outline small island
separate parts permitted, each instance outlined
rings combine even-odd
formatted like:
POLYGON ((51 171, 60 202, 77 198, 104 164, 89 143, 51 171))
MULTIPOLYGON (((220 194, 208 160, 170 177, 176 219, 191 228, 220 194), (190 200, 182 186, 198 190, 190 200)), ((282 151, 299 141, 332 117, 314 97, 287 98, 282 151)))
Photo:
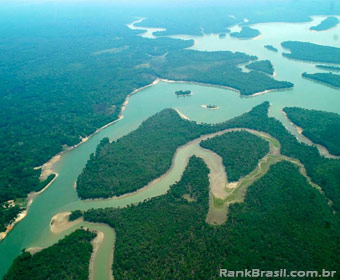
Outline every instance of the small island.
POLYGON ((229 35, 231 36, 240 39, 252 39, 260 35, 260 31, 256 29, 252 28, 248 26, 244 26, 240 32, 234 32, 229 35))
POLYGON ((320 65, 316 65, 315 67, 323 70, 330 71, 340 72, 340 67, 336 66, 320 65))
POLYGON ((331 73, 316 73, 312 74, 304 73, 303 72, 302 77, 314 80, 328 85, 333 87, 340 88, 340 75, 335 74, 331 73))
POLYGON ((264 47, 269 50, 274 52, 278 52, 278 49, 271 45, 265 45, 264 47))
POLYGON ((226 37, 226 33, 220 33, 219 36, 220 39, 222 39, 226 37))
POLYGON ((337 26, 339 22, 339 19, 335 17, 328 17, 321 22, 321 23, 316 26, 311 27, 310 30, 313 31, 324 31, 328 30, 337 26))
POLYGON ((184 90, 186 91, 180 90, 178 91, 177 91, 174 93, 178 96, 188 96, 192 95, 192 92, 189 90, 184 90))
POLYGON ((201 105, 201 107, 211 110, 217 110, 220 108, 216 105, 212 104, 207 104, 209 105, 201 105))

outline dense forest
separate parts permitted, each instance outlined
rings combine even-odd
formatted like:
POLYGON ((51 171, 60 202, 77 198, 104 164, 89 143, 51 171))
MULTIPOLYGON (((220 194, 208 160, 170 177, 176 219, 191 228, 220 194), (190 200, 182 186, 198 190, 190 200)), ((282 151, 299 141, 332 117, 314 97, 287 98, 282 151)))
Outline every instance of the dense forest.
POLYGON ((336 155, 340 156, 340 115, 335 113, 326 112, 317 110, 311 110, 294 107, 289 107, 283 109, 286 113, 289 119, 298 126, 303 129, 303 134, 313 142, 317 144, 320 144, 327 148, 330 153, 336 155))
POLYGON ((271 75, 275 74, 274 73, 274 69, 273 66, 269 60, 263 60, 261 61, 256 61, 249 64, 245 66, 247 69, 254 70, 265 73, 271 75))
MULTIPOLYGON (((257 58, 242 53, 189 51, 185 49, 194 43, 190 40, 185 41, 168 38, 147 39, 137 36, 140 31, 132 31, 125 25, 133 20, 132 11, 128 10, 122 13, 113 6, 104 9, 100 7, 84 6, 80 14, 78 6, 69 5, 67 10, 61 9, 55 16, 54 6, 20 7, 21 14, 15 8, 0 10, 0 30, 3 35, 0 41, 0 139, 3 144, 0 149, 0 204, 12 199, 25 198, 29 192, 41 190, 46 184, 39 181, 40 170, 34 168, 42 165, 53 156, 63 150, 80 142, 82 137, 88 136, 102 126, 117 119, 122 103, 131 91, 151 83, 158 77, 170 79, 194 81, 232 87, 247 95, 264 90, 291 87, 291 83, 277 81, 261 73, 243 73, 237 65, 248 62, 257 58), (64 25, 68 12, 76 14, 68 23, 64 25), (33 17, 42 24, 34 24, 29 20, 33 17), (13 19, 13 24, 6 23, 9 14, 13 19)), ((9 218, 1 224, 1 229, 10 222, 9 218)), ((231 18, 229 23, 233 24, 236 20, 231 18)), ((13 216, 8 213, 4 217, 13 216)))
POLYGON ((241 68, 237 67, 240 64, 246 63, 256 59, 256 57, 246 55, 242 53, 220 52, 200 52, 187 50, 186 52, 179 52, 175 51, 170 53, 166 56, 167 63, 154 65, 159 76, 163 78, 174 80, 183 80, 204 83, 230 87, 239 90, 241 95, 250 95, 267 90, 290 88, 294 86, 292 83, 285 81, 278 81, 263 73, 255 71, 247 72, 243 72, 241 68))
POLYGON ((32 255, 28 252, 24 252, 16 258, 8 272, 3 279, 6 280, 30 280, 47 280, 82 279, 87 280, 89 276, 89 263, 93 248, 90 242, 95 238, 96 234, 87 230, 78 229, 54 245, 32 255))
POLYGON ((339 19, 336 17, 328 17, 321 22, 321 23, 316 26, 311 27, 310 30, 317 31, 323 31, 328 30, 332 28, 337 26, 339 22, 339 19))
POLYGON ((254 38, 260 35, 260 31, 256 29, 252 28, 248 26, 243 26, 240 32, 234 32, 230 33, 230 36, 233 37, 241 39, 249 39, 254 38))
POLYGON ((14 207, 8 206, 8 203, 3 203, 0 207, 0 232, 2 232, 6 231, 6 225, 7 225, 13 222, 19 213, 20 211, 20 207, 16 205, 14 207))
POLYGON ((127 208, 90 210, 83 215, 86 221, 106 223, 115 229, 117 236, 114 255, 113 271, 115 279, 217 279, 221 268, 236 270, 256 268, 274 270, 284 267, 289 270, 323 269, 334 270, 338 267, 337 257, 339 253, 339 222, 321 193, 309 185, 295 166, 284 161, 271 167, 267 174, 249 188, 244 203, 231 205, 227 222, 220 226, 211 226, 205 222, 208 206, 209 192, 208 169, 200 158, 192 157, 181 180, 170 188, 167 194, 127 208), (194 199, 189 202, 182 195, 189 195, 194 199))
POLYGON ((221 156, 227 173, 228 182, 238 181, 242 177, 249 174, 250 172, 254 170, 257 165, 259 160, 265 156, 269 151, 269 146, 268 142, 246 131, 237 131, 214 137, 201 142, 200 144, 202 147, 213 151, 217 154, 221 156))
POLYGON ((303 72, 302 77, 306 78, 332 86, 338 88, 340 88, 340 75, 335 74, 331 73, 314 73, 312 74, 304 73, 303 72))
POLYGON ((265 102, 255 107, 251 111, 220 125, 224 128, 245 127, 265 132, 278 139, 281 144, 281 154, 298 159, 305 167, 308 175, 312 181, 320 186, 328 199, 332 200, 332 206, 336 211, 340 211, 340 190, 338 186, 340 185, 340 160, 326 158, 320 155, 316 147, 309 146, 298 142, 295 137, 286 130, 280 121, 268 116, 269 102, 265 102))
POLYGON ((331 0, 297 1, 281 1, 278 6, 277 0, 245 0, 236 4, 232 1, 224 1, 214 7, 206 5, 201 6, 199 2, 195 4, 195 12, 191 9, 189 5, 165 5, 162 2, 157 5, 153 4, 152 8, 141 11, 146 5, 140 8, 138 12, 138 16, 142 15, 147 18, 136 26, 159 27, 167 29, 155 34, 161 36, 183 34, 187 34, 201 36, 202 30, 206 34, 228 32, 226 28, 230 28, 236 24, 251 24, 273 22, 307 22, 311 21, 310 15, 333 15, 340 10, 340 5, 337 1, 331 0), (244 22, 245 17, 250 21, 244 22))
POLYGON ((340 48, 333 47, 320 45, 307 42, 291 41, 287 41, 282 43, 281 42, 282 47, 291 51, 291 53, 283 53, 284 57, 295 59, 306 61, 318 62, 331 63, 335 63, 340 64, 340 48))
POLYGON ((81 217, 82 217, 82 212, 79 210, 74 210, 76 211, 72 211, 71 214, 70 214, 68 219, 70 220, 68 221, 74 221, 81 217))
POLYGON ((340 67, 336 66, 322 65, 316 65, 315 67, 323 70, 332 71, 338 72, 340 71, 340 67))
POLYGON ((278 49, 271 45, 265 45, 264 47, 269 50, 274 52, 278 52, 278 49))
POLYGON ((85 168, 79 176, 77 182, 77 187, 78 195, 84 199, 89 198, 108 197, 117 196, 137 190, 145 186, 150 182, 163 174, 170 168, 176 149, 201 135, 214 131, 215 127, 208 125, 198 125, 194 122, 182 119, 175 110, 170 109, 166 109, 144 121, 138 129, 121 138, 114 142, 110 143, 105 137, 97 148, 95 154, 92 154, 85 168))

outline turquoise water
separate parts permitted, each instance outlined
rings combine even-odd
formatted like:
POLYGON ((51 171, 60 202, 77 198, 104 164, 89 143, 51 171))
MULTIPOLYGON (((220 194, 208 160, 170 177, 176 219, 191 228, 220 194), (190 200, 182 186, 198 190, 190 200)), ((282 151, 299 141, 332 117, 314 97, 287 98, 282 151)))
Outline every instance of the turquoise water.
POLYGON ((187 83, 172 83, 162 82, 140 91, 132 96, 123 114, 124 118, 120 121, 100 131, 83 144, 72 150, 64 153, 59 161, 53 166, 53 170, 59 173, 59 177, 55 181, 47 190, 35 199, 26 218, 18 224, 0 244, 0 277, 4 274, 14 259, 23 248, 49 246, 73 230, 72 228, 59 235, 52 234, 49 229, 49 224, 52 217, 60 212, 78 209, 84 210, 95 207, 110 207, 124 206, 164 192, 173 181, 180 177, 183 162, 175 166, 175 171, 172 177, 161 183, 158 188, 149 189, 124 198, 104 202, 99 200, 87 202, 79 200, 73 186, 76 179, 99 142, 104 136, 114 140, 137 128, 143 120, 165 108, 176 108, 191 119, 200 122, 214 123, 224 121, 248 111, 253 107, 265 101, 271 101, 270 115, 275 117, 282 121, 293 133, 298 134, 290 126, 281 111, 284 106, 296 106, 340 113, 340 91, 314 82, 300 78, 303 72, 317 72, 313 64, 290 60, 282 57, 280 43, 286 40, 297 40, 335 46, 340 46, 340 42, 335 40, 340 32, 339 28, 323 32, 312 32, 308 30, 310 26, 320 22, 322 18, 318 17, 313 22, 300 24, 277 23, 259 24, 254 26, 262 32, 262 37, 256 40, 239 40, 228 37, 221 39, 217 35, 211 34, 198 37, 188 36, 176 36, 185 39, 195 39, 196 43, 193 49, 200 50, 223 50, 240 51, 257 56, 261 59, 267 59, 271 60, 277 73, 276 79, 292 81, 296 86, 292 90, 272 92, 251 98, 241 97, 237 92, 221 88, 205 86, 187 83), (190 89, 194 94, 189 97, 176 97, 174 91, 190 89), (215 104, 219 106, 220 110, 208 110, 201 107, 202 104, 215 104), (279 48, 279 53, 272 52, 264 48, 267 43, 279 48))

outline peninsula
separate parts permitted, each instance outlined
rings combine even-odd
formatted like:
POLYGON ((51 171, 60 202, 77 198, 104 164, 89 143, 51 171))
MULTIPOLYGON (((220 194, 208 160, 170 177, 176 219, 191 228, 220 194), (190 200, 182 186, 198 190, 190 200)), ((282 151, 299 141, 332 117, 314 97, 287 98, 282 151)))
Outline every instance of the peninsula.
POLYGON ((240 39, 252 39, 260 35, 260 31, 256 29, 252 28, 248 26, 243 26, 240 32, 234 32, 230 33, 230 36, 233 37, 240 39))
POLYGON ((340 88, 340 75, 331 73, 316 73, 312 74, 304 73, 303 72, 302 77, 310 79, 336 88, 340 88))
POLYGON ((316 26, 311 27, 310 30, 313 31, 323 31, 328 30, 335 27, 339 24, 339 19, 336 17, 328 17, 321 22, 321 23, 316 26))

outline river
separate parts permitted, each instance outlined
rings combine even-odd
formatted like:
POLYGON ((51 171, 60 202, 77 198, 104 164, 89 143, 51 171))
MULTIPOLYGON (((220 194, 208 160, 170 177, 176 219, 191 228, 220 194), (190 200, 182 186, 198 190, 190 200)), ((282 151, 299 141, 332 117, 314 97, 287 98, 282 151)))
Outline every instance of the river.
POLYGON ((193 36, 179 35, 174 37, 185 39, 195 39, 195 44, 191 49, 200 50, 222 50, 239 51, 258 56, 261 59, 270 59, 277 73, 276 78, 280 80, 287 80, 295 84, 294 89, 283 91, 277 91, 254 97, 241 97, 237 92, 226 89, 187 83, 172 83, 161 81, 150 87, 146 88, 131 96, 128 104, 123 114, 124 118, 94 135, 86 142, 76 148, 66 152, 62 155, 60 160, 53 165, 53 170, 60 175, 49 188, 35 199, 30 208, 27 217, 15 226, 9 234, 0 244, 0 278, 4 275, 14 259, 23 248, 49 246, 65 235, 71 233, 75 228, 71 228, 60 234, 51 234, 49 226, 50 220, 57 213, 79 209, 84 210, 95 207, 111 207, 124 206, 165 192, 171 183, 178 179, 185 165, 185 160, 191 152, 183 153, 171 176, 160 182, 157 188, 147 188, 143 191, 123 198, 104 202, 99 200, 88 202, 80 201, 73 186, 90 155, 104 136, 114 140, 137 128, 142 121, 165 108, 176 108, 191 119, 200 122, 215 123, 225 121, 248 111, 253 107, 265 101, 271 101, 270 115, 278 119, 299 138, 303 140, 300 135, 284 116, 281 111, 284 106, 296 106, 333 112, 340 113, 340 91, 302 78, 301 74, 305 72, 312 73, 317 71, 312 63, 306 63, 287 59, 282 57, 280 43, 286 40, 294 40, 305 41, 338 47, 340 43, 336 38, 340 33, 338 28, 322 32, 309 32, 309 27, 315 25, 321 21, 323 17, 314 17, 313 22, 305 23, 270 23, 253 25, 261 32, 262 36, 256 40, 243 40, 227 37, 222 39, 216 34, 205 34, 201 36, 193 36), (193 95, 189 97, 177 97, 173 92, 188 89, 192 91, 193 95), (200 106, 203 104, 215 104, 219 106, 220 110, 208 110, 200 106), (267 44, 273 45, 280 50, 277 54, 262 47, 267 44))

